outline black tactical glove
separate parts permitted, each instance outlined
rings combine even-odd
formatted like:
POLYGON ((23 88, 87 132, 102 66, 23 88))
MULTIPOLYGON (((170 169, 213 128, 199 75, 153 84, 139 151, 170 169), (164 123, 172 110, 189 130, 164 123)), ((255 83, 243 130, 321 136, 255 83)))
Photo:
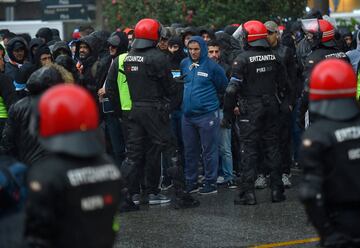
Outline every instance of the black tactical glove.
POLYGON ((222 128, 231 129, 231 121, 225 118, 223 118, 220 122, 220 127, 222 128))

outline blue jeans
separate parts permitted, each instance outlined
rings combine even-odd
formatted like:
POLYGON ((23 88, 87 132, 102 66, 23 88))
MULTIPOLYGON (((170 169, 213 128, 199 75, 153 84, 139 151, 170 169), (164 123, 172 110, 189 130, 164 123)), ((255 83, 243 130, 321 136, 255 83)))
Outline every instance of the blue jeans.
MULTIPOLYGON (((231 145, 231 129, 224 128, 220 128, 219 135, 219 155, 221 159, 221 163, 220 170, 226 182, 233 180, 233 163, 231 145)), ((224 118, 223 117, 223 110, 220 110, 220 119, 224 118)))
POLYGON ((182 131, 184 146, 184 150, 185 164, 184 168, 186 183, 187 185, 191 185, 197 183, 198 171, 198 163, 201 151, 202 151, 203 163, 204 163, 205 183, 210 184, 216 183, 219 160, 219 148, 218 150, 220 124, 218 111, 208 113, 200 116, 190 117, 183 116, 182 125, 182 131))

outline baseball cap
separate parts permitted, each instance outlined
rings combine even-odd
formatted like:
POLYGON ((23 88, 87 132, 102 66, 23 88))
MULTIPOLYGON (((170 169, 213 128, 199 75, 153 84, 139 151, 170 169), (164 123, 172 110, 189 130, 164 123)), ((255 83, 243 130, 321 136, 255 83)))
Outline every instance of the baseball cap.
POLYGON ((273 21, 268 21, 263 24, 266 26, 266 27, 268 31, 273 32, 278 32, 278 25, 273 21))

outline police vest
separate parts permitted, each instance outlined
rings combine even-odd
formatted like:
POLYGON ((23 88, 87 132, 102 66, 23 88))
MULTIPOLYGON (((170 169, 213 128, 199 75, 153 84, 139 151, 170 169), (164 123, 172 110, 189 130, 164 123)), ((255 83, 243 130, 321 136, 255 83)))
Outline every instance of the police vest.
POLYGON ((279 60, 272 51, 256 51, 252 50, 246 52, 242 55, 246 57, 246 70, 245 77, 246 83, 243 88, 241 94, 243 96, 253 96, 270 95, 274 95, 277 91, 277 76, 279 68, 279 60))
POLYGON ((124 61, 124 69, 127 80, 132 102, 159 102, 162 100, 165 93, 164 90, 164 70, 163 66, 167 64, 163 62, 167 60, 167 58, 163 53, 156 48, 150 48, 139 50, 135 49, 130 51, 126 57, 124 61))
POLYGON ((6 108, 2 97, 0 97, 0 118, 3 119, 8 118, 8 116, 6 108))
MULTIPOLYGON (((357 177, 360 173, 360 119, 358 116, 355 120, 339 123, 333 123, 329 132, 329 139, 331 143, 330 148, 324 158, 325 166, 325 181, 323 187, 326 198, 325 200, 330 204, 343 204, 360 203, 360 182, 357 177)), ((326 122, 324 126, 326 127, 326 122)))
POLYGON ((126 55, 127 57, 127 52, 123 54, 119 55, 118 67, 118 71, 117 82, 118 86, 121 109, 126 111, 131 110, 132 104, 127 81, 126 76, 124 70, 124 62, 126 55))

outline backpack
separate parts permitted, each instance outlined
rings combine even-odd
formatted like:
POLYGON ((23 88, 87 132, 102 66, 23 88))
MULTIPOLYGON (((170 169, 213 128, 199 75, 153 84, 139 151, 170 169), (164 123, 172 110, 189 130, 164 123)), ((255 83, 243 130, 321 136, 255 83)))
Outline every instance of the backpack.
POLYGON ((26 194, 25 179, 25 175, 27 170, 27 166, 11 158, 7 157, 0 157, 0 215, 6 212, 15 210, 19 210, 22 206, 24 202, 26 194))

